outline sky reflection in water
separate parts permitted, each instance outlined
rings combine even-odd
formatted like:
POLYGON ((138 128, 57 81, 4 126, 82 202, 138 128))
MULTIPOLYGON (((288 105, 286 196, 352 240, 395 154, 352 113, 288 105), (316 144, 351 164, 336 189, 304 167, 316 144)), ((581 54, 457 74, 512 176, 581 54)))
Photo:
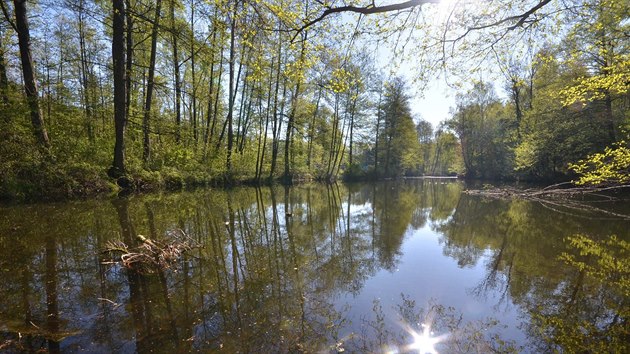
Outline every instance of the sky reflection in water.
MULTIPOLYGON (((548 327, 551 320, 571 328, 571 321, 602 321, 601 310, 624 314, 615 304, 626 304, 628 300, 560 259, 562 252, 577 253, 564 239, 578 232, 599 241, 614 233, 628 242, 627 222, 580 218, 551 211, 531 202, 487 200, 462 194, 463 185, 456 181, 432 180, 408 180, 373 184, 299 186, 290 188, 238 188, 231 191, 199 191, 191 193, 138 196, 129 199, 5 207, 0 208, 0 335, 3 350, 30 351, 147 352, 197 351, 254 352, 390 352, 479 352, 514 349, 525 352, 548 351, 566 346, 564 329, 548 327), (204 247, 193 251, 171 269, 143 276, 101 262, 100 252, 109 240, 117 239, 133 244, 137 234, 159 239, 180 228, 204 247), (544 326, 551 336, 541 338, 538 326, 544 326)), ((598 335, 596 327, 588 335, 598 335)))

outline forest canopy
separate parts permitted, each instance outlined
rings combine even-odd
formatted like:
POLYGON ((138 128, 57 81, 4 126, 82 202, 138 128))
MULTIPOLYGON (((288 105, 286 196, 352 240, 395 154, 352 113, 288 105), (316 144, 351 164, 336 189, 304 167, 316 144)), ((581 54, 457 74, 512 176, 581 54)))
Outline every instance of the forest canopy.
POLYGON ((500 179, 565 180, 596 170, 598 165, 588 161, 612 150, 622 153, 620 171, 627 171, 630 73, 629 61, 630 4, 621 0, 462 1, 371 1, 117 0, 109 2, 93 0, 1 0, 0 31, 0 196, 7 198, 53 195, 74 196, 126 188, 142 190, 217 183, 324 180, 432 175, 461 175, 473 178, 500 179), (450 119, 436 126, 413 114, 409 93, 439 76, 459 92, 450 119), (405 61, 413 66, 413 74, 397 72, 400 64, 405 61))

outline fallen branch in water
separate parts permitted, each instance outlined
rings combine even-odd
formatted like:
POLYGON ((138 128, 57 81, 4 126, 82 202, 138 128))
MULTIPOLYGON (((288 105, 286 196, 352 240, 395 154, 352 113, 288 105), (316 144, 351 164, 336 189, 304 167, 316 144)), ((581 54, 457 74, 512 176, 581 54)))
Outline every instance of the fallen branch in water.
POLYGON ((597 207, 591 204, 604 201, 608 202, 619 201, 620 199, 613 195, 604 193, 626 189, 630 189, 630 185, 598 186, 576 186, 571 182, 565 182, 541 188, 520 189, 511 187, 501 188, 490 187, 477 190, 466 190, 462 192, 471 195, 477 195, 491 198, 500 199, 515 198, 540 202, 543 206, 551 208, 555 211, 562 212, 561 208, 577 211, 585 211, 595 213, 602 213, 616 218, 620 218, 630 220, 630 215, 618 213, 607 210, 597 207), (588 197, 588 200, 579 200, 578 197, 588 197))
POLYGON ((120 240, 114 240, 108 241, 102 253, 108 254, 113 258, 101 262, 105 264, 120 263, 125 267, 144 273, 151 273, 157 269, 163 270, 168 268, 178 260, 184 253, 200 246, 182 230, 174 230, 167 233, 169 239, 159 240, 153 240, 141 235, 136 236, 141 245, 130 250, 129 246, 120 240))

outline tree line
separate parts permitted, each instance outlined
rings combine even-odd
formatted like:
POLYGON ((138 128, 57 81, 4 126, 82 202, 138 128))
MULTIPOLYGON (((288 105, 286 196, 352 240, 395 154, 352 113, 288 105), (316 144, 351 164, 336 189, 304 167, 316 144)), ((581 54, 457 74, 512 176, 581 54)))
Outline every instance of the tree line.
MULTIPOLYGON (((567 172, 567 165, 622 140, 627 108, 627 24, 622 24, 629 7, 616 0, 581 1, 577 11, 586 21, 573 21, 563 45, 549 44, 526 61, 521 57, 507 60, 492 47, 507 82, 510 102, 499 100, 486 83, 478 82, 467 94, 460 94, 451 121, 436 127, 411 114, 407 84, 400 77, 383 75, 376 67, 374 50, 354 40, 363 30, 343 31, 344 19, 332 16, 340 12, 396 14, 395 19, 383 24, 382 37, 405 30, 394 22, 406 13, 423 15, 425 1, 413 1, 392 7, 335 6, 317 1, 278 1, 120 0, 105 2, 93 0, 37 1, 1 1, 3 13, 0 25, 0 87, 2 179, 0 194, 9 197, 44 194, 53 191, 71 195, 88 194, 120 187, 139 189, 240 181, 258 183, 279 180, 289 183, 300 179, 375 178, 430 174, 464 174, 470 177, 497 178, 558 178, 567 172)), ((509 22, 510 30, 530 23, 534 14, 550 2, 541 1, 524 12, 491 23, 493 27, 509 22)), ((433 70, 435 62, 426 61, 422 70, 433 70)))
POLYGON ((521 55, 493 50, 504 84, 507 100, 499 99, 492 84, 478 79, 467 92, 458 94, 452 117, 447 123, 460 139, 465 172, 469 177, 492 179, 515 179, 555 181, 573 178, 576 173, 582 175, 580 182, 596 184, 627 183, 627 175, 630 171, 630 162, 627 147, 630 100, 629 42, 628 37, 630 7, 623 1, 584 1, 565 11, 571 20, 564 26, 560 40, 534 43, 521 55))

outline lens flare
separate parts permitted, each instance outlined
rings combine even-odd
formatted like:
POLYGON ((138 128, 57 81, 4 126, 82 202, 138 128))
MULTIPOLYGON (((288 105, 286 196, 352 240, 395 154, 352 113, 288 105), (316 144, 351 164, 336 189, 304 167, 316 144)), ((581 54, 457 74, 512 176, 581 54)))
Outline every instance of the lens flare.
POLYGON ((411 335, 413 339, 413 342, 407 346, 408 350, 416 352, 419 354, 438 354, 438 353, 435 347, 438 343, 446 339, 447 335, 435 336, 431 330, 430 325, 424 324, 421 324, 422 330, 421 334, 412 329, 407 327, 407 330, 411 335))

